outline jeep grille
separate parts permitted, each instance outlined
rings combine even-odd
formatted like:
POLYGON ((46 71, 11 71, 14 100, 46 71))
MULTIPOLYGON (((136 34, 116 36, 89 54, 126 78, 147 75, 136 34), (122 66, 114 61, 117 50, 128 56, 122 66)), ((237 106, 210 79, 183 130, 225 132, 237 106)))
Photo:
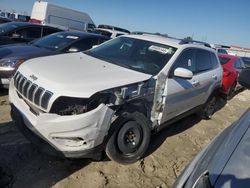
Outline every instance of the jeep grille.
POLYGON ((14 77, 14 85, 18 92, 25 98, 32 103, 36 105, 41 108, 46 110, 48 107, 49 100, 50 100, 53 94, 53 93, 33 83, 25 77, 19 72, 17 72, 14 77))

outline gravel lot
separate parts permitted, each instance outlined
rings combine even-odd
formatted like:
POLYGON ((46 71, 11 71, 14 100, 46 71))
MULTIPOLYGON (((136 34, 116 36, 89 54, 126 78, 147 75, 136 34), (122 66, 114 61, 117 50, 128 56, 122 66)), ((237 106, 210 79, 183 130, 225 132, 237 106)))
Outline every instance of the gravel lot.
POLYGON ((124 166, 108 160, 107 158, 100 162, 94 162, 87 159, 73 160, 64 160, 51 157, 41 153, 34 148, 18 131, 11 120, 9 113, 10 109, 6 90, 0 90, 0 187, 30 187, 39 188, 47 187, 64 188, 69 187, 73 188, 84 187, 146 187, 170 187, 183 169, 190 161, 213 137, 240 117, 245 110, 250 107, 250 91, 244 91, 236 95, 232 100, 227 103, 220 99, 219 101, 218 110, 214 115, 212 119, 207 121, 201 119, 194 115, 184 119, 170 126, 159 133, 153 136, 147 156, 142 160, 134 164, 124 166))

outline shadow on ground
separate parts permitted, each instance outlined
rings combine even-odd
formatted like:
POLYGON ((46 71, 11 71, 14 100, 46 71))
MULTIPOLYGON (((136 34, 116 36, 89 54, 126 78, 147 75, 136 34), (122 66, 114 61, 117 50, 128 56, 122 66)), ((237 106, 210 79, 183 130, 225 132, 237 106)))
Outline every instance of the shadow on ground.
POLYGON ((13 124, 11 121, 6 123, 0 123, 0 128, 0 187, 32 187, 36 188, 45 187, 51 187, 59 181, 70 175, 76 171, 82 168, 90 163, 90 161, 85 159, 77 160, 64 160, 49 156, 41 153, 32 146, 29 141, 26 140, 13 124))
POLYGON ((8 89, 0 88, 0 97, 3 96, 8 95, 8 89))
POLYGON ((152 136, 150 145, 146 155, 147 156, 151 155, 154 152, 161 146, 168 137, 175 135, 184 131, 188 129, 201 121, 201 118, 196 115, 191 115, 177 122, 167 126, 167 127, 152 136))
MULTIPOLYGON (((152 136, 150 145, 148 150, 146 156, 148 156, 157 150, 164 142, 168 137, 178 134, 190 128, 201 121, 202 120, 198 115, 194 114, 193 114, 178 121, 174 123, 167 126, 164 129, 157 133, 152 136)), ((218 97, 217 100, 216 107, 216 111, 218 111, 224 107, 227 103, 227 102, 224 98, 218 97)))

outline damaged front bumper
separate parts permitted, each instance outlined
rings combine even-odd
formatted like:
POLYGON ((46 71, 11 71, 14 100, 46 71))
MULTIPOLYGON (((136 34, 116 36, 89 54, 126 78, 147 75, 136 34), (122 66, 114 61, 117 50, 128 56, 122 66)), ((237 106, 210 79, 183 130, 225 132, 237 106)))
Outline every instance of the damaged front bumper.
MULTIPOLYGON (((114 112, 112 109, 103 104, 99 105, 96 109, 83 114, 66 116, 62 116, 55 114, 45 113, 41 113, 38 115, 33 114, 29 107, 23 99, 19 97, 13 85, 13 81, 11 81, 9 91, 9 95, 10 101, 12 105, 12 115, 13 119, 20 128, 23 133, 25 128, 30 132, 37 136, 51 146, 57 151, 63 154, 63 156, 72 158, 85 157, 89 157, 87 154, 91 151, 93 151, 101 146, 108 132, 114 112)), ((24 133, 26 137, 32 141, 31 136, 24 133)))

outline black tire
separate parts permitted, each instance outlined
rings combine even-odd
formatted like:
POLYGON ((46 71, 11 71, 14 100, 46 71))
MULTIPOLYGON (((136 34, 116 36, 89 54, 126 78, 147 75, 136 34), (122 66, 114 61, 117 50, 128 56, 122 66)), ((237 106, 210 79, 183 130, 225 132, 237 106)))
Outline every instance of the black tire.
POLYGON ((142 158, 146 152, 150 142, 151 132, 149 125, 149 121, 147 119, 143 114, 138 112, 130 113, 123 114, 114 122, 113 126, 113 130, 108 141, 107 142, 105 150, 108 157, 112 160, 118 163, 125 164, 130 164, 135 162, 142 158))
POLYGON ((228 99, 226 100, 230 100, 234 97, 236 88, 236 83, 234 83, 230 88, 226 98, 228 99))
POLYGON ((216 95, 215 97, 214 95, 210 97, 206 103, 203 109, 199 114, 200 115, 202 119, 207 119, 205 120, 211 119, 212 115, 215 113, 216 109, 216 102, 217 100, 216 95))

